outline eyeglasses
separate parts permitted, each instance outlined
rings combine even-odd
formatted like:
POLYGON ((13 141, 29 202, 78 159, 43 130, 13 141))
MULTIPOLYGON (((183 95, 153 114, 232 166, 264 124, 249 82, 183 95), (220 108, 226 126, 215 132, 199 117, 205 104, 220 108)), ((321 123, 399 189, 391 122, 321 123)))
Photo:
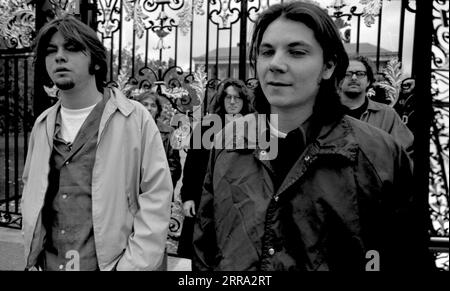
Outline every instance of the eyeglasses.
POLYGON ((350 79, 351 77, 352 79, 353 75, 356 75, 358 79, 361 79, 367 76, 367 73, 364 71, 347 71, 345 75, 345 77, 350 79))
POLYGON ((231 101, 233 98, 235 102, 238 101, 242 101, 242 98, 239 96, 227 95, 224 97, 226 101, 231 101))

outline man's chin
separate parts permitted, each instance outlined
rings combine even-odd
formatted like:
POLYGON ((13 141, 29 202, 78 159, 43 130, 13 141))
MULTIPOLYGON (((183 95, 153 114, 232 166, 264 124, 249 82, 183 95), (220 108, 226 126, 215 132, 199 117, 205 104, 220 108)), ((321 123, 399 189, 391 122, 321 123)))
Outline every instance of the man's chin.
POLYGON ((69 90, 75 87, 75 86, 74 82, 70 81, 66 81, 64 82, 55 82, 56 87, 61 90, 69 90))
POLYGON ((359 91, 354 90, 356 91, 348 91, 344 92, 345 96, 347 96, 349 98, 353 99, 357 98, 361 95, 361 91, 357 90, 359 91))

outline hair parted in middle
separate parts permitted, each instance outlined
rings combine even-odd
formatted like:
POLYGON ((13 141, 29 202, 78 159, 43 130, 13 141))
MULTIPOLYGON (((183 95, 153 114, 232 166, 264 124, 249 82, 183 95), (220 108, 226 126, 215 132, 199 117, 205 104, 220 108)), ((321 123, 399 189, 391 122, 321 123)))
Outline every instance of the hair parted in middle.
MULTIPOLYGON (((343 114, 345 110, 341 103, 337 92, 339 83, 344 78, 349 62, 348 56, 346 52, 338 30, 330 16, 320 7, 312 3, 299 1, 272 5, 259 16, 255 24, 250 46, 250 63, 255 70, 261 42, 264 34, 269 25, 279 18, 282 18, 302 23, 312 30, 316 39, 323 50, 323 55, 324 63, 332 61, 335 65, 334 71, 331 77, 327 80, 322 80, 320 86, 319 92, 316 99, 313 111, 313 115, 323 122, 328 122, 343 114)), ((260 113, 269 113, 270 109, 270 105, 265 97, 260 85, 255 88, 255 109, 260 113)))
POLYGON ((102 92, 105 85, 108 70, 106 49, 97 36, 96 32, 90 27, 74 17, 70 15, 66 15, 66 16, 52 20, 40 29, 35 41, 35 59, 34 57, 35 70, 40 73, 40 82, 46 86, 51 87, 53 84, 47 72, 45 60, 47 55, 46 51, 51 39, 56 32, 60 32, 66 41, 70 42, 77 46, 83 52, 90 52, 91 60, 89 68, 89 73, 95 75, 97 90, 102 92))
POLYGON ((226 113, 224 102, 225 97, 227 94, 225 90, 230 86, 235 88, 238 92, 240 97, 243 101, 243 106, 240 114, 244 116, 245 115, 254 111, 252 104, 252 98, 251 93, 248 89, 244 82, 238 79, 228 78, 220 83, 212 105, 212 109, 211 113, 217 114, 223 118, 226 113))

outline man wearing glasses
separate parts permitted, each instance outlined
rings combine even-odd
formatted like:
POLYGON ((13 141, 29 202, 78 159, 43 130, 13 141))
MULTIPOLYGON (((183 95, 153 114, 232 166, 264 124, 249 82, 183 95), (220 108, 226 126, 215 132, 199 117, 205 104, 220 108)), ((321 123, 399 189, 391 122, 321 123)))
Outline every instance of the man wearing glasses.
POLYGON ((413 151, 413 142, 414 138, 412 133, 402 121, 394 109, 387 105, 370 100, 366 95, 367 91, 373 84, 375 80, 370 60, 363 56, 350 57, 350 60, 345 77, 340 84, 340 94, 342 104, 349 108, 347 114, 355 118, 362 120, 391 134, 405 149, 412 158, 413 151))

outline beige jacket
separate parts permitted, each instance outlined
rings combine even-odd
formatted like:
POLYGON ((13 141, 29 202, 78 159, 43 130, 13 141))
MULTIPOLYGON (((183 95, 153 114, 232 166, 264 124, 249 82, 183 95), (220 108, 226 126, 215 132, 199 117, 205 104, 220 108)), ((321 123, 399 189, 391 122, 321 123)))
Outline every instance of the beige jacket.
POLYGON ((395 110, 391 107, 387 105, 373 101, 369 99, 368 108, 362 115, 360 119, 374 126, 383 130, 393 136, 396 141, 404 148, 411 158, 413 154, 413 147, 414 137, 412 133, 408 128, 402 121, 400 117, 395 110))
MULTIPOLYGON (((114 88, 104 88, 111 92, 100 122, 98 138, 98 146, 92 176, 92 210, 94 233, 98 263, 101 270, 112 270, 117 264, 117 270, 155 270, 161 264, 165 247, 170 217, 170 208, 173 189, 168 165, 158 128, 149 113, 140 103, 126 99, 120 91, 114 88)), ((52 145, 56 116, 60 101, 38 117, 31 133, 27 157, 23 175, 24 189, 22 199, 23 229, 26 264, 28 268, 36 264, 38 256, 42 250, 45 237, 45 229, 42 223, 41 213, 48 184, 49 162, 52 150, 52 145)))

